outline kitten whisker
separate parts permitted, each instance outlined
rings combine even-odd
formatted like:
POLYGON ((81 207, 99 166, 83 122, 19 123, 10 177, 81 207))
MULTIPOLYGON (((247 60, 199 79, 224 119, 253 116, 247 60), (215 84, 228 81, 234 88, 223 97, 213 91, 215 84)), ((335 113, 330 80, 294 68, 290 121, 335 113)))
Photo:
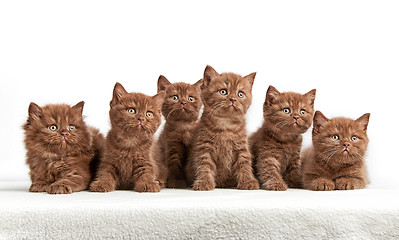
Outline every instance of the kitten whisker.
POLYGON ((172 109, 168 114, 165 119, 165 120, 169 119, 169 117, 171 114, 177 110, 179 109, 172 109))
POLYGON ((217 103, 212 109, 211 108, 210 115, 215 115, 224 105, 224 103, 222 102, 217 103))
POLYGON ((278 122, 276 125, 277 130, 280 132, 282 129, 284 127, 288 125, 286 122, 280 121, 282 122, 278 122))
POLYGON ((334 151, 330 153, 327 157, 326 161, 325 161, 327 165, 332 158, 337 152, 338 151, 334 151))

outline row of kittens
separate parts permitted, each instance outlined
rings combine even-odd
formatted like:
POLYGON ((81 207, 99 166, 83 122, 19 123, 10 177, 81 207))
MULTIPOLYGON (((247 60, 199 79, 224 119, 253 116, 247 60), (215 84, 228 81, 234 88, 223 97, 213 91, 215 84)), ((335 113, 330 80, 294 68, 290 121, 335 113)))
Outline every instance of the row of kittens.
POLYGON ((363 159, 367 148, 368 138, 366 132, 370 114, 365 114, 356 120, 345 118, 327 119, 319 110, 314 114, 315 89, 305 94, 290 92, 281 93, 272 86, 268 88, 263 108, 264 123, 249 139, 246 132, 245 115, 252 101, 251 91, 256 73, 243 76, 232 73, 217 73, 212 67, 206 66, 203 78, 194 84, 180 83, 171 84, 163 75, 158 78, 158 94, 152 97, 139 93, 129 93, 117 82, 114 88, 109 112, 111 128, 105 139, 96 129, 85 126, 82 115, 84 101, 73 106, 63 105, 49 105, 40 107, 34 103, 30 103, 28 120, 24 126, 27 157, 32 184, 29 191, 56 194, 65 194, 89 189, 94 192, 107 192, 119 189, 134 190, 138 192, 159 192, 163 187, 180 188, 192 186, 194 190, 211 190, 217 187, 235 187, 248 190, 259 189, 282 191, 291 188, 304 188, 312 190, 343 190, 364 188, 368 182, 365 164, 363 159), (313 123, 313 146, 301 153, 302 135, 313 123), (166 121, 158 140, 154 141, 153 137, 161 122, 161 113, 166 121), (200 108, 203 104, 203 113, 199 119, 200 108))

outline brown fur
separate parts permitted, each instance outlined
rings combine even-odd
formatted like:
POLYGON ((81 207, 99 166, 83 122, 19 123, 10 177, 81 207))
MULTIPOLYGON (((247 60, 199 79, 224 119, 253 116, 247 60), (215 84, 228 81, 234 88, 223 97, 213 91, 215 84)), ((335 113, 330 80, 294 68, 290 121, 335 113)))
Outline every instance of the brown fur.
POLYGON ((312 136, 313 146, 303 152, 301 156, 303 163, 303 177, 304 187, 311 190, 347 190, 364 188, 369 183, 364 158, 367 149, 368 141, 367 132, 366 134, 370 113, 365 114, 356 120, 352 120, 347 118, 339 118, 327 119, 321 112, 317 111, 314 117, 312 136), (336 135, 340 139, 333 139, 336 135), (351 139, 354 135, 357 139, 351 139))
POLYGON ((302 142, 302 134, 311 126, 314 109, 314 103, 316 90, 313 90, 303 95, 291 92, 283 93, 278 92, 272 85, 267 89, 266 98, 263 109, 264 121, 263 125, 249 139, 251 152, 253 157, 253 163, 256 175, 263 189, 269 190, 282 191, 287 189, 287 185, 293 188, 299 188, 301 185, 301 170, 300 153, 302 142), (284 113, 284 109, 289 109, 290 113, 284 113), (305 114, 300 114, 300 110, 305 110, 305 114), (297 117, 297 124, 295 125, 295 119, 297 117))
POLYGON ((200 109, 202 105, 200 97, 200 90, 201 80, 192 85, 182 82, 171 84, 165 77, 161 75, 158 80, 158 92, 165 91, 165 95, 164 102, 162 106, 162 113, 166 120, 166 122, 153 151, 156 161, 161 166, 159 179, 161 183, 166 181, 169 188, 183 188, 187 187, 187 183, 185 175, 185 169, 193 131, 197 126, 200 109))
POLYGON ((194 190, 211 190, 217 187, 237 187, 240 189, 258 189, 259 185, 253 174, 251 163, 251 156, 248 147, 245 120, 245 114, 251 103, 252 99, 251 91, 255 76, 255 72, 244 77, 232 73, 225 73, 219 74, 211 67, 207 65, 204 74, 201 96, 204 106, 204 110, 200 120, 199 124, 194 133, 192 153, 190 151, 189 162, 187 165, 187 177, 190 183, 194 180, 193 187, 194 190))
POLYGON ((27 121, 24 126, 25 134, 25 144, 27 151, 27 163, 30 168, 30 175, 32 183, 29 192, 46 192, 52 194, 66 194, 87 189, 93 175, 99 159, 104 151, 104 138, 97 129, 87 127, 83 119, 82 114, 84 102, 80 102, 72 107, 63 104, 55 105, 47 105, 42 108, 32 102, 29 107, 29 116, 27 121), (52 130, 50 130, 50 126, 57 126, 52 130), (73 125, 75 129, 67 127, 73 125))
POLYGON ((117 83, 114 88, 112 101, 110 103, 110 111, 111 129, 108 134, 106 140, 106 151, 105 156, 101 161, 96 179, 90 186, 90 191, 101 192, 108 192, 117 189, 121 189, 128 190, 133 189, 139 192, 159 192, 161 187, 156 180, 159 169, 150 156, 150 150, 153 140, 153 136, 161 122, 161 105, 164 95, 164 91, 152 97, 139 93, 128 93, 121 84, 117 83), (152 112, 152 117, 147 116, 148 112, 152 112), (135 113, 130 112, 133 108, 135 113), (142 126, 139 125, 141 120, 142 126))

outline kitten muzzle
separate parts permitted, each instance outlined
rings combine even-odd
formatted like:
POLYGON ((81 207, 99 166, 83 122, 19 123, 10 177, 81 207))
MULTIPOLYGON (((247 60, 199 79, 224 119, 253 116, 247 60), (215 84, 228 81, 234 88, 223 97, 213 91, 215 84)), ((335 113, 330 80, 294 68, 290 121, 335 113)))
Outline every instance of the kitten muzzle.
POLYGON ((342 151, 340 152, 344 154, 349 154, 349 150, 348 147, 344 147, 342 151))
POLYGON ((348 154, 349 152, 349 148, 350 144, 346 142, 343 144, 344 149, 343 147, 342 153, 348 154))

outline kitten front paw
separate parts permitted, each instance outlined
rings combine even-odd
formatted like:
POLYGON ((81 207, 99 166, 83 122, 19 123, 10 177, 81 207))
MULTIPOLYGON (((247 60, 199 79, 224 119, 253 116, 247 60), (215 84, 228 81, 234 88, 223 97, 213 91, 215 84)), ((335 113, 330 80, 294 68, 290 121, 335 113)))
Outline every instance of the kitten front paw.
POLYGON ((60 183, 54 182, 56 183, 51 184, 47 190, 47 193, 52 194, 71 194, 73 192, 72 187, 64 183, 60 183))
POLYGON ((45 183, 32 183, 29 189, 29 192, 46 192, 48 187, 49 186, 45 183))
POLYGON ((284 181, 276 180, 272 180, 274 181, 269 181, 263 184, 262 187, 263 189, 273 191, 285 191, 287 190, 287 186, 285 182, 284 181))
POLYGON ((205 191, 214 190, 216 184, 210 181, 198 180, 194 182, 193 186, 193 190, 196 191, 205 191))
POLYGON ((340 190, 349 190, 360 189, 365 187, 363 181, 358 179, 352 178, 340 178, 335 180, 335 189, 340 190))
POLYGON ((185 188, 187 187, 187 183, 185 179, 168 179, 167 182, 167 187, 170 188, 185 188))
POLYGON ((328 179, 320 178, 316 179, 314 179, 308 186, 307 188, 311 190, 318 191, 330 191, 334 190, 335 186, 334 182, 328 179))
POLYGON ((303 185, 301 176, 298 174, 292 174, 292 173, 286 176, 285 176, 284 180, 287 184, 289 188, 294 188, 298 189, 299 188, 303 188, 303 185))
POLYGON ((154 182, 145 183, 143 182, 136 182, 134 189, 135 191, 140 192, 160 192, 161 188, 159 184, 160 183, 154 182))
POLYGON ((104 183, 99 181, 95 181, 90 184, 89 190, 93 192, 110 192, 115 190, 115 188, 112 184, 108 183, 104 183))
POLYGON ((259 188, 259 182, 255 179, 250 180, 245 182, 239 182, 237 187, 242 190, 258 190, 259 188))

